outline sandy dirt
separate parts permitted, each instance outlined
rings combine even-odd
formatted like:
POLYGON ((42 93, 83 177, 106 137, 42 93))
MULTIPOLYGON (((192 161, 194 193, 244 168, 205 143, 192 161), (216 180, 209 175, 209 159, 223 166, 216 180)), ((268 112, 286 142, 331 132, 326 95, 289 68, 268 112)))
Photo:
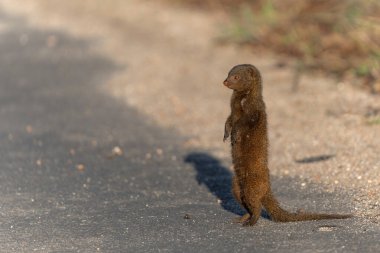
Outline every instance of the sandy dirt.
POLYGON ((77 37, 92 38, 97 42, 92 45, 94 52, 110 57, 120 66, 120 70, 102 86, 105 93, 134 107, 163 127, 170 128, 188 138, 182 145, 208 151, 229 164, 229 145, 222 142, 224 122, 229 112, 229 98, 232 92, 221 85, 230 67, 240 63, 252 63, 261 70, 264 80, 264 94, 269 117, 270 155, 270 171, 277 177, 297 177, 301 186, 307 188, 309 183, 319 183, 327 192, 342 191, 351 196, 355 205, 352 209, 356 215, 364 217, 375 223, 380 222, 380 155, 380 97, 353 87, 348 83, 339 83, 334 79, 312 74, 302 77, 298 92, 292 92, 293 67, 291 61, 247 48, 218 44, 216 39, 220 34, 226 18, 222 13, 209 13, 166 6, 159 2, 130 0, 126 1, 109 1, 115 4, 104 6, 100 0, 88 1, 41 1, 24 0, 22 5, 13 1, 1 1, 2 8, 27 15, 30 23, 37 26, 60 28, 77 37), (278 66, 280 61, 285 63, 284 67, 278 66))

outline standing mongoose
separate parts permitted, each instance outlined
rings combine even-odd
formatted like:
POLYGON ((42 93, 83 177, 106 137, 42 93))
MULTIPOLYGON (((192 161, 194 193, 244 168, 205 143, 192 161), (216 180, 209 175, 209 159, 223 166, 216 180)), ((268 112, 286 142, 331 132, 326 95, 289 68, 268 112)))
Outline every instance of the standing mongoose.
POLYGON ((263 206, 273 221, 282 222, 329 219, 342 219, 352 217, 351 215, 304 213, 290 213, 280 207, 271 190, 268 163, 268 152, 267 119, 265 105, 262 94, 262 79, 260 73, 257 68, 252 65, 244 64, 232 68, 223 84, 233 90, 231 101, 231 113, 227 119, 225 125, 224 141, 231 135, 231 143, 232 159, 235 173, 232 184, 232 192, 237 201, 245 208, 248 213, 242 216, 239 220, 244 225, 254 225, 258 221, 263 206))

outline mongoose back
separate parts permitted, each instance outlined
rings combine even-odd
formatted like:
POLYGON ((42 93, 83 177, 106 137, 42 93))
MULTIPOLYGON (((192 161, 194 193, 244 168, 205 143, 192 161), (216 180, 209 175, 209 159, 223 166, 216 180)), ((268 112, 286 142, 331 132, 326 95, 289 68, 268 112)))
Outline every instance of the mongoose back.
POLYGON ((227 119, 225 125, 224 142, 231 134, 231 151, 235 174, 233 178, 232 187, 232 192, 237 201, 246 209, 247 213, 238 220, 245 225, 254 225, 258 221, 263 206, 273 221, 284 222, 327 219, 342 219, 352 217, 352 215, 329 214, 307 213, 291 213, 281 208, 278 202, 273 195, 270 184, 270 178, 268 166, 268 148, 267 125, 267 117, 262 94, 262 79, 260 73, 257 68, 252 65, 244 64, 232 68, 223 84, 227 87, 233 90, 231 101, 231 113, 227 119))

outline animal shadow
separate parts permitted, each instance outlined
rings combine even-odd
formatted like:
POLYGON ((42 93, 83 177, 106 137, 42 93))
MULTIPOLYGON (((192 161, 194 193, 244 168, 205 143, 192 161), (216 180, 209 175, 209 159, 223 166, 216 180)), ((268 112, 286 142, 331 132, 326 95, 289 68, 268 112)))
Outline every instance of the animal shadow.
POLYGON ((185 157, 184 161, 193 165, 197 173, 196 178, 198 184, 202 184, 206 185, 210 192, 220 200, 222 208, 228 211, 238 215, 242 215, 245 213, 239 205, 235 200, 231 192, 231 187, 232 173, 225 167, 221 165, 220 161, 210 155, 206 153, 200 153, 194 152, 189 154, 185 157))
POLYGON ((325 155, 313 156, 304 158, 296 160, 294 160, 298 163, 312 163, 324 161, 328 160, 336 156, 332 154, 327 154, 329 155, 325 155))

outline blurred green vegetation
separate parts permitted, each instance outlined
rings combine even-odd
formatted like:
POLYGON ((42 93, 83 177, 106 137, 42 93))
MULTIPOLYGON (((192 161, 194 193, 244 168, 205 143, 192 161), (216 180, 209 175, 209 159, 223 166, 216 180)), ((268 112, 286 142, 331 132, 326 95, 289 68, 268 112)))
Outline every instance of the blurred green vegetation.
POLYGON ((224 42, 247 44, 265 50, 269 50, 282 55, 290 56, 303 64, 305 69, 316 69, 331 73, 341 78, 348 78, 357 77, 374 92, 380 92, 380 1, 376 0, 234 0, 169 0, 169 1, 187 4, 212 10, 216 9, 226 12, 230 18, 230 22, 223 30, 220 40, 224 42))
POLYGON ((380 123, 380 119, 378 116, 377 118, 373 118, 368 120, 368 124, 373 125, 379 125, 380 123))

